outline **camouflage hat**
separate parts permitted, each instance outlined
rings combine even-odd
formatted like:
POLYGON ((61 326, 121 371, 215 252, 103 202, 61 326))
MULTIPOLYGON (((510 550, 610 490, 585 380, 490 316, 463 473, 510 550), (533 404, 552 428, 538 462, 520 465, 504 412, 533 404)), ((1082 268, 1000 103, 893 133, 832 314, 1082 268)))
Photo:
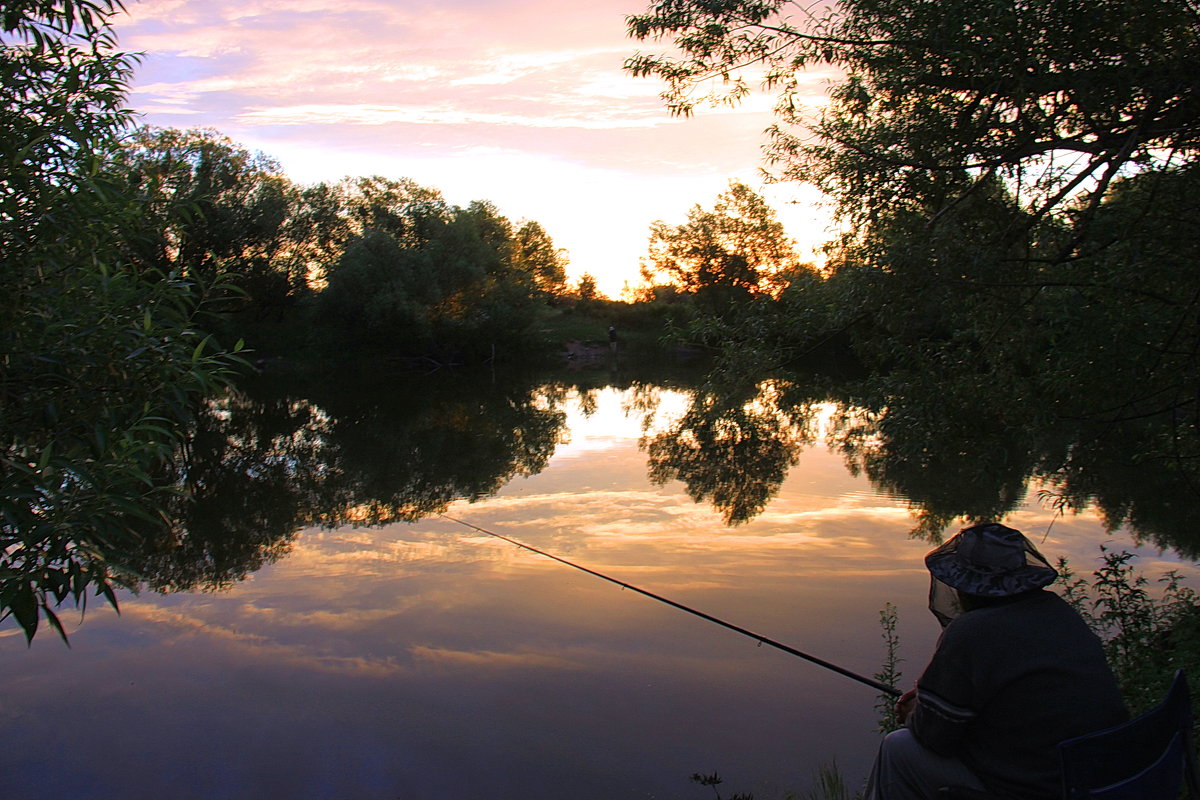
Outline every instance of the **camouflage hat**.
POLYGON ((934 578, 966 594, 989 597, 1004 597, 1043 587, 1053 582, 1059 575, 1025 536, 1016 530, 997 523, 987 523, 966 528, 925 556, 925 564, 934 578))

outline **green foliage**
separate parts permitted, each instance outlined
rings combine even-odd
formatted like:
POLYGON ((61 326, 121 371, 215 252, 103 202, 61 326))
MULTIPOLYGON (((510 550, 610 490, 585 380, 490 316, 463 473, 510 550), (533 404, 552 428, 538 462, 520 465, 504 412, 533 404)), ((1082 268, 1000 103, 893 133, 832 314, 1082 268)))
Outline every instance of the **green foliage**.
POLYGON ((955 386, 981 395, 1001 385, 1059 418, 1121 420, 1164 414, 1163 435, 1151 437, 1148 457, 1192 461, 1200 450, 1194 413, 1200 377, 1200 274, 1195 269, 1198 112, 1189 66, 1200 56, 1200 31, 1194 6, 1186 0, 1042 0, 1014 5, 983 0, 852 0, 820 9, 777 0, 662 0, 628 21, 635 39, 671 41, 673 55, 637 55, 626 64, 631 73, 665 80, 667 106, 685 115, 706 99, 737 102, 756 80, 779 101, 768 154, 779 176, 811 182, 833 199, 844 233, 829 245, 829 276, 825 285, 760 303, 762 310, 709 324, 708 338, 725 341, 733 360, 786 365, 830 340, 848 340, 857 356, 884 381, 878 393, 910 394, 931 386, 955 386), (833 65, 845 75, 819 115, 802 101, 811 90, 806 68, 833 65))
POLYGON ((372 176, 301 188, 286 180, 273 160, 247 151, 213 131, 141 130, 113 157, 109 168, 125 193, 138 197, 143 228, 129 243, 132 259, 207 285, 222 275, 222 293, 211 297, 225 314, 217 331, 230 342, 243 333, 260 342, 272 330, 296 333, 299 327, 284 320, 304 316, 308 332, 303 341, 272 341, 273 354, 290 357, 314 343, 343 359, 348 348, 371 358, 428 359, 443 363, 490 358, 497 343, 507 352, 514 343, 524 343, 534 305, 559 301, 565 293, 565 258, 542 227, 531 220, 514 227, 490 202, 477 201, 464 208, 450 206, 438 191, 409 180, 372 176))
POLYGON ((703 313, 693 307, 676 315, 683 339, 717 346, 717 374, 724 382, 757 381, 764 375, 776 375, 799 370, 818 369, 825 372, 846 374, 859 371, 859 357, 850 349, 850 338, 846 331, 857 319, 859 312, 846 303, 846 281, 824 279, 811 270, 803 268, 779 276, 785 285, 777 298, 724 308, 719 315, 703 313))
POLYGON ((729 190, 719 196, 711 211, 695 205, 684 224, 672 226, 660 221, 651 226, 650 251, 642 272, 643 281, 653 286, 661 276, 687 294, 694 295, 706 310, 715 314, 758 295, 768 295, 780 290, 783 278, 799 270, 798 258, 774 212, 759 195, 743 184, 731 180, 729 190))
POLYGON ((1159 578, 1160 590, 1152 592, 1147 578, 1134 568, 1135 555, 1126 551, 1114 551, 1101 547, 1101 564, 1092 574, 1092 581, 1075 576, 1063 558, 1059 562, 1064 597, 1081 613, 1104 643, 1106 655, 1119 681, 1123 695, 1133 714, 1139 713, 1161 701, 1176 670, 1184 669, 1193 683, 1200 674, 1200 597, 1194 589, 1183 585, 1181 575, 1171 570, 1159 578))
POLYGON ((595 278, 589 273, 584 273, 579 279, 577 283, 576 292, 578 299, 581 304, 586 304, 599 301, 601 296, 598 290, 595 278))
MULTIPOLYGON (((555 248, 552 239, 539 223, 527 220, 512 235, 514 251, 513 264, 515 271, 530 275, 541 296, 549 300, 563 300, 567 292, 566 266, 568 262, 565 252, 555 248)), ((594 295, 595 287, 593 278, 592 291, 594 295)))
POLYGON ((835 761, 829 764, 823 764, 818 767, 814 786, 800 795, 788 795, 796 800, 855 800, 860 797, 861 793, 853 791, 848 786, 835 761))
POLYGON ((775 154, 795 176, 814 180, 866 221, 895 204, 925 206, 927 199, 949 189, 953 198, 1000 175, 1015 178, 1031 208, 1049 213, 1092 175, 1100 182, 1084 192, 1097 193, 1124 165, 1155 163, 1162 154, 1194 148, 1195 99, 1190 92, 1190 68, 1200 44, 1194 8, 1184 0, 1039 0, 1017 6, 983 0, 938 1, 850 0, 821 10, 778 0, 729 0, 723 3, 665 0, 628 19, 630 35, 640 40, 672 39, 676 55, 636 55, 626 65, 631 74, 663 78, 668 107, 688 114, 714 85, 719 91, 715 99, 735 102, 747 93, 753 78, 778 97, 776 111, 783 126, 805 122, 806 67, 834 65, 848 77, 832 91, 833 103, 815 126, 816 140, 808 141, 777 128, 775 154), (1054 154, 1075 154, 1075 162, 1045 163, 1054 154))
POLYGON ((402 248, 394 238, 380 231, 373 230, 351 241, 332 273, 327 287, 320 297, 319 312, 323 321, 337 327, 345 336, 340 343, 362 346, 372 343, 426 342, 430 335, 429 302, 436 297, 436 284, 425 277, 433 272, 429 252, 402 248))
POLYGON ((298 191, 281 173, 279 165, 260 154, 251 154, 213 131, 140 129, 116 152, 109 169, 124 182, 123 192, 138 199, 145 231, 136 243, 138 260, 168 272, 206 283, 221 275, 239 292, 230 308, 248 306, 255 314, 280 313, 293 306, 307 291, 305 248, 298 245, 294 219, 297 215, 298 191))
POLYGON ((95 173, 94 155, 108 145, 128 123, 131 113, 123 107, 125 91, 135 60, 118 50, 107 20, 122 6, 114 0, 70 0, 59 4, 26 0, 6 3, 0 13, 0 124, 6 133, 0 140, 0 216, 6 234, 0 241, 0 252, 6 265, 14 257, 30 257, 29 250, 45 248, 47 216, 77 186, 86 186, 95 173))
MULTIPOLYGON (((316 324, 327 327, 333 345, 396 358, 431 358, 442 363, 489 359, 500 344, 502 355, 517 343, 528 343, 537 301, 561 290, 561 258, 540 226, 530 222, 517 229, 489 202, 474 202, 465 208, 449 206, 436 191, 410 182, 374 178, 341 185, 336 216, 349 221, 343 253, 327 267, 324 289, 318 295, 316 324)), ((324 201, 329 193, 316 191, 315 196, 324 201)))
POLYGON ((233 363, 198 326, 206 294, 222 291, 220 275, 203 280, 163 271, 135 256, 145 241, 140 206, 104 168, 128 119, 121 103, 132 59, 115 51, 108 20, 120 5, 113 2, 7 3, 0 63, 0 108, 5 122, 0 179, 0 338, 0 619, 12 616, 31 640, 42 619, 66 638, 54 608, 67 601, 83 606, 90 589, 115 605, 114 587, 131 580, 109 556, 112 546, 137 539, 139 526, 161 521, 172 486, 172 456, 183 439, 194 400, 221 385, 233 363))

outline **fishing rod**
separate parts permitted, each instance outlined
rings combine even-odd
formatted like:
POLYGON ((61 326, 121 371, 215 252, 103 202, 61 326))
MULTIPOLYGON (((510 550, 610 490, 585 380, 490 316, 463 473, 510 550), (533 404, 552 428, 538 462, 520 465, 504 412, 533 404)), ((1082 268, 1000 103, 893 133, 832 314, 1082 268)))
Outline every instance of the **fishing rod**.
POLYGON ((761 645, 765 644, 869 686, 884 694, 896 697, 902 695, 898 689, 858 674, 832 663, 698 610, 544 551, 511 538, 459 519, 440 513, 442 518, 504 541, 586 573, 726 628, 755 640, 761 645))

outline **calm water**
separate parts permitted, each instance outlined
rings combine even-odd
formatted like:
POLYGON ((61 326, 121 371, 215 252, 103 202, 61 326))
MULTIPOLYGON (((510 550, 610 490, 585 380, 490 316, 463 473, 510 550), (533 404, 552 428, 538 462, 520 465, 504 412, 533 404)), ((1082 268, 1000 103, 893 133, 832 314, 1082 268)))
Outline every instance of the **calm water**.
MULTIPOLYGON (((726 779, 721 793, 754 792, 759 800, 809 788, 816 767, 834 760, 854 783, 863 779, 878 739, 873 690, 668 607, 431 514, 440 497, 422 483, 413 522, 319 525, 380 518, 378 503, 343 498, 339 512, 307 511, 307 524, 244 579, 221 590, 123 595, 120 616, 95 603, 67 646, 40 634, 30 649, 10 623, 0 630, 3 689, 0 695, 0 794, 16 798, 360 798, 364 800, 712 798, 711 790, 689 782, 692 773, 717 771, 726 779)), ((880 493, 825 444, 820 427, 827 409, 814 409, 808 433, 787 457, 795 462, 761 513, 732 528, 714 490, 695 502, 679 480, 651 481, 646 440, 687 408, 686 394, 646 386, 554 391, 528 405, 554 425, 508 423, 524 447, 500 480, 456 475, 457 499, 445 506, 447 514, 531 544, 869 675, 884 656, 877 613, 888 601, 898 606, 906 682, 914 679, 938 632, 924 606, 926 542, 910 539, 915 514, 904 499, 880 493)), ((1065 554, 1078 569, 1091 569, 1103 540, 1129 546, 1124 533, 1107 534, 1091 514, 1057 519, 1034 493, 1007 522, 1027 532, 1051 559, 1065 554)), ((295 487, 312 460, 321 476, 350 475, 350 465, 327 456, 330 418, 348 420, 353 404, 334 410, 291 402, 286 409, 307 433, 276 431, 271 448, 295 487)), ((375 455, 394 460, 391 486, 415 480, 395 477, 400 463, 475 458, 470 441, 407 431, 404 446, 375 455)), ((438 402, 423 411, 423 430, 463 431, 469 409, 438 402)), ((382 451, 387 429, 367 427, 351 438, 342 431, 340 459, 354 442, 382 451)), ((1179 563, 1144 547, 1139 565, 1152 574, 1179 563)), ((256 510, 231 511, 225 527, 244 524, 256 510)))

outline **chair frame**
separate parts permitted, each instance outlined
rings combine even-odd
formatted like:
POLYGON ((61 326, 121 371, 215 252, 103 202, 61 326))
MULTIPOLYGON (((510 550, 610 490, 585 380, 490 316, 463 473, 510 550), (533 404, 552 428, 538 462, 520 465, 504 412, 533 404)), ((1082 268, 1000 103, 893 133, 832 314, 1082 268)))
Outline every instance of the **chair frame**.
POLYGON ((1058 749, 1062 770, 1064 800, 1090 800, 1096 798, 1141 797, 1140 793, 1129 794, 1139 782, 1167 776, 1168 781, 1186 789, 1189 800, 1200 800, 1200 780, 1192 731, 1194 719, 1186 677, 1183 670, 1178 670, 1164 699, 1157 705, 1125 723, 1060 742, 1058 749), (1135 765, 1130 775, 1130 762, 1135 765))
MULTIPOLYGON (((1200 770, 1197 765, 1197 753, 1192 731, 1194 719, 1186 676, 1182 669, 1176 672, 1166 696, 1158 705, 1128 721, 1109 728, 1065 740, 1058 745, 1062 779, 1062 797, 1066 800, 1117 800, 1121 798, 1137 798, 1141 800, 1176 800, 1176 798, 1147 798, 1137 791, 1135 782, 1144 777, 1178 774, 1178 786, 1186 789, 1187 800, 1200 800, 1200 770), (1137 765, 1131 774, 1128 765, 1132 759, 1137 765), (1182 761, 1181 766, 1173 767, 1171 763, 1182 761)), ((943 787, 938 794, 942 800, 987 800, 994 797, 986 792, 959 787, 943 787)))

